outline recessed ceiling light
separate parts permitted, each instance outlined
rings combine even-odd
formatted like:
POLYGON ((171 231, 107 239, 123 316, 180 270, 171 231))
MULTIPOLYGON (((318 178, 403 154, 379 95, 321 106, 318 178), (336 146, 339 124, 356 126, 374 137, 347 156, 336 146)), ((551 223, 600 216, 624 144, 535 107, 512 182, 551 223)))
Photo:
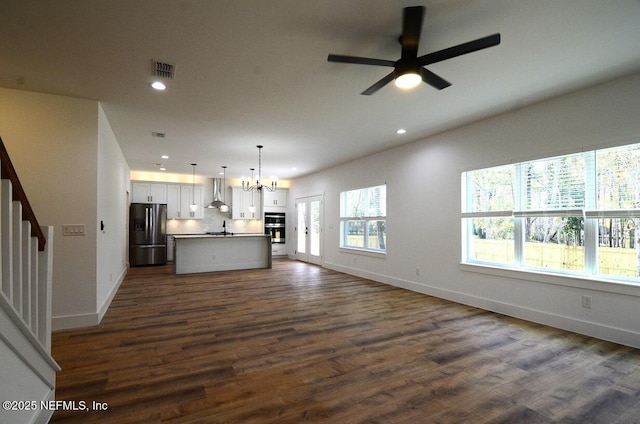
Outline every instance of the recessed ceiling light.
POLYGON ((158 169, 161 171, 166 171, 166 168, 162 167, 158 169))
POLYGON ((167 155, 162 155, 161 158, 163 159, 167 159, 170 157, 167 155))
POLYGON ((397 134, 401 135, 406 133, 408 131, 405 129, 399 129, 396 131, 396 135, 397 134))
POLYGON ((161 91, 166 89, 166 85, 163 83, 159 81, 155 81, 151 83, 150 86, 155 89, 161 91))
POLYGON ((161 132, 152 131, 151 135, 155 138, 165 138, 166 134, 161 132))

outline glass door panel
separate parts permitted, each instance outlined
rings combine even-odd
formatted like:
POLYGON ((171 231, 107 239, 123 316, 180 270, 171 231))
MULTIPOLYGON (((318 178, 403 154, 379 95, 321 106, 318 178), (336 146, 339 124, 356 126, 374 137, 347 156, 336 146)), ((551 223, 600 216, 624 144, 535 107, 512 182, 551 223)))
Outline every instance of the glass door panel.
POLYGON ((301 198, 296 200, 297 219, 296 234, 297 245, 296 254, 296 259, 303 261, 321 265, 322 257, 322 196, 315 196, 311 197, 301 198))
POLYGON ((307 243, 306 241, 308 232, 306 207, 307 205, 306 201, 298 202, 296 202, 297 208, 297 250, 296 254, 306 254, 307 250, 306 247, 307 243))
POLYGON ((320 208, 321 204, 321 200, 312 200, 309 202, 310 206, 310 211, 311 225, 309 231, 309 242, 310 246, 309 250, 309 254, 313 256, 320 257, 320 216, 321 210, 320 208))

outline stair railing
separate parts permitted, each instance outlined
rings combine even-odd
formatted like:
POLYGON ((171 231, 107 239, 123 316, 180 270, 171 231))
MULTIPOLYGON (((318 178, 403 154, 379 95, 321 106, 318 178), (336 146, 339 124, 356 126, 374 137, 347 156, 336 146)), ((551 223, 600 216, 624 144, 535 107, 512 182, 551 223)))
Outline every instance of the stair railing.
POLYGON ((1 178, 10 180, 12 185, 13 199, 19 201, 22 205, 22 219, 31 222, 31 236, 38 238, 38 251, 44 251, 46 239, 40 227, 15 170, 11 161, 9 155, 1 138, 0 139, 0 156, 1 178))

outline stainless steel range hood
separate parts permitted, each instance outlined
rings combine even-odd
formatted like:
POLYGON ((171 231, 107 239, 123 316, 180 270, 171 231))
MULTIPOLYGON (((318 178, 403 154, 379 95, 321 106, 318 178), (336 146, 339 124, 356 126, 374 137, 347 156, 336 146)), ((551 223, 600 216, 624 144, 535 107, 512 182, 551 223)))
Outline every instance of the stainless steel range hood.
POLYGON ((223 184, 223 180, 218 178, 213 178, 213 200, 210 204, 205 207, 208 208, 217 208, 224 212, 228 211, 228 206, 221 199, 220 189, 224 189, 223 184))

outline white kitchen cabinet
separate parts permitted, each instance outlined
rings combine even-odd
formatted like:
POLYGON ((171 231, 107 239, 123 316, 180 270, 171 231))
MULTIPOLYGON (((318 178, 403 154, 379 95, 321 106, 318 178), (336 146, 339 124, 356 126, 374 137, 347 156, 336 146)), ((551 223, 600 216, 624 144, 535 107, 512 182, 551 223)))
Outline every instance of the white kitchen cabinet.
POLYGON ((246 220, 257 219, 262 219, 261 208, 261 197, 260 192, 255 190, 247 192, 240 187, 232 187, 232 219, 242 219, 246 220), (248 208, 253 204, 255 207, 255 212, 251 212, 248 208))
POLYGON ((276 257, 277 256, 287 256, 287 251, 286 244, 274 243, 272 243, 272 256, 276 257))
POLYGON ((198 185, 194 186, 188 185, 181 185, 181 189, 180 214, 183 219, 203 219, 203 187, 198 185), (195 212, 190 211, 190 207, 194 202, 198 206, 195 212))
POLYGON ((167 219, 203 219, 203 209, 204 205, 203 200, 203 186, 199 185, 194 186, 183 184, 167 184, 167 219), (195 212, 191 212, 190 207, 195 197, 195 202, 198 207, 195 212))
POLYGON ((167 219, 180 219, 180 184, 167 184, 167 219))
POLYGON ((175 240, 173 235, 167 235, 166 240, 167 238, 167 246, 166 250, 167 254, 167 261, 173 262, 174 260, 175 246, 175 240))
POLYGON ((144 203, 167 204, 167 185, 165 184, 148 182, 132 181, 132 203, 144 203))
POLYGON ((263 192, 263 207, 265 212, 269 212, 284 211, 287 205, 288 189, 282 189, 278 188, 275 192, 271 192, 265 189, 263 192))

